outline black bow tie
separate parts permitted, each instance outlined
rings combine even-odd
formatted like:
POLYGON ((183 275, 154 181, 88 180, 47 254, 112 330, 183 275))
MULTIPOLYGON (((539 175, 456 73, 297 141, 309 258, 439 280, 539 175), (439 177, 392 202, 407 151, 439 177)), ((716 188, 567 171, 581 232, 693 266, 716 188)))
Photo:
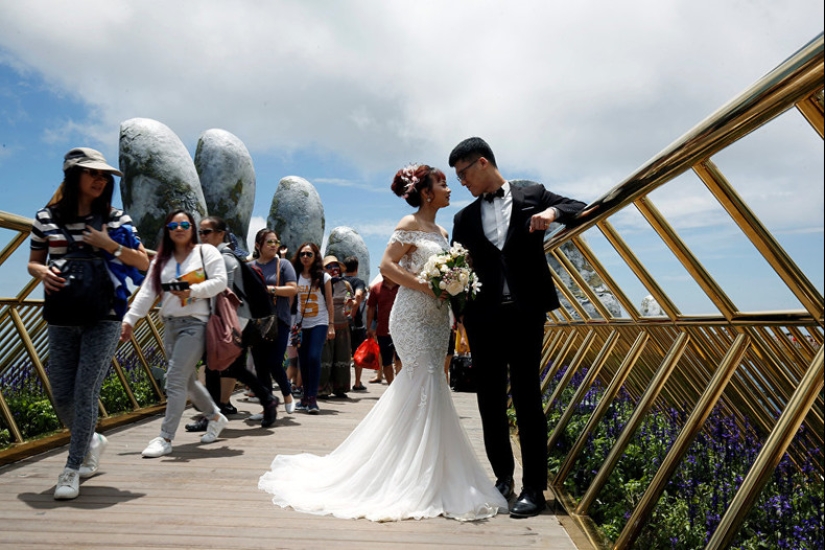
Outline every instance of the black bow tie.
POLYGON ((489 202, 493 202, 493 201, 495 197, 499 197, 500 198, 504 196, 504 189, 500 187, 498 190, 492 193, 486 193, 483 197, 485 201, 489 202))

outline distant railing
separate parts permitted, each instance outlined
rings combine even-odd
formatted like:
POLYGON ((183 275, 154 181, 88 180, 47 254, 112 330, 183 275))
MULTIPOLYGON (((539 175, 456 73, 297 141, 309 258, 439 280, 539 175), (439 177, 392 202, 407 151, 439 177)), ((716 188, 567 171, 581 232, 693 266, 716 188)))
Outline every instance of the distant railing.
POLYGON ((685 461, 687 451, 715 407, 733 418, 739 426, 756 424, 756 436, 764 438, 760 451, 705 548, 726 549, 786 451, 797 464, 811 464, 823 474, 823 297, 712 161, 714 155, 794 107, 823 138, 823 35, 819 36, 737 97, 729 102, 592 204, 579 225, 558 231, 545 244, 556 281, 562 294, 572 308, 554 311, 546 328, 544 358, 549 367, 541 382, 550 395, 544 411, 560 410, 564 412, 551 430, 548 450, 552 453, 563 436, 576 442, 560 458, 551 484, 560 502, 597 547, 630 548, 645 527, 670 478, 685 461), (706 269, 650 199, 651 192, 667 184, 678 185, 673 179, 692 170, 803 307, 792 311, 741 311, 706 269), (635 505, 627 508, 628 519, 618 538, 608 542, 596 528, 588 513, 633 442, 644 419, 671 406, 684 412, 685 420, 656 473, 635 505), (631 205, 635 207, 718 311, 717 315, 683 315, 608 219, 631 205), (627 393, 636 406, 583 495, 573 496, 564 486, 569 477, 580 474, 576 465, 585 447, 621 391, 627 393), (599 231, 664 312, 664 316, 644 317, 582 237, 599 231), (628 316, 615 317, 600 299, 605 290, 591 287, 561 249, 572 248, 580 253, 628 316), (603 390, 587 422, 570 427, 571 416, 594 386, 603 390), (592 304, 591 314, 576 301, 579 296, 592 304))

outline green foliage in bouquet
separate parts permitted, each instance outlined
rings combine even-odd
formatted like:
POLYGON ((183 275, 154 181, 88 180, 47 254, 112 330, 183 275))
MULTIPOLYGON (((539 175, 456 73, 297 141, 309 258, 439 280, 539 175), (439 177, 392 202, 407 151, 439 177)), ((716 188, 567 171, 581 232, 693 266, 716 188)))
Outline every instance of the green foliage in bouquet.
POLYGON ((476 275, 469 265, 469 253, 461 244, 456 242, 451 248, 433 256, 428 259, 419 275, 419 279, 429 284, 435 295, 440 298, 446 292, 454 313, 457 317, 463 313, 467 300, 472 299, 481 290, 481 284, 476 275))

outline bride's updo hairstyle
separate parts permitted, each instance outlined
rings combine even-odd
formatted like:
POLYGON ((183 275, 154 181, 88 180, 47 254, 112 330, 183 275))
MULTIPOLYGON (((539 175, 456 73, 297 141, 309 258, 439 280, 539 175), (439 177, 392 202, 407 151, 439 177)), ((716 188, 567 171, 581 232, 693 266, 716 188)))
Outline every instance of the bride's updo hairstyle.
POLYGON ((440 170, 436 168, 421 164, 410 164, 398 171, 395 175, 392 183, 391 188, 396 195, 404 198, 409 205, 416 208, 422 205, 421 190, 431 190, 434 181, 446 180, 445 174, 440 170))

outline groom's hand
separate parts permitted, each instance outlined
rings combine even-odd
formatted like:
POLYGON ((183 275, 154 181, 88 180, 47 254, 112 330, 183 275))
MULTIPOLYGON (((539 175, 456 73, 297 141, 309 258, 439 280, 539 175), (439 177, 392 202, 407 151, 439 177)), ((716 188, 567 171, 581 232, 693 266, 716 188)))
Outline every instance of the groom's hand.
POLYGON ((529 229, 530 232, 540 231, 544 232, 557 218, 558 211, 553 206, 540 213, 536 214, 531 217, 529 229))

